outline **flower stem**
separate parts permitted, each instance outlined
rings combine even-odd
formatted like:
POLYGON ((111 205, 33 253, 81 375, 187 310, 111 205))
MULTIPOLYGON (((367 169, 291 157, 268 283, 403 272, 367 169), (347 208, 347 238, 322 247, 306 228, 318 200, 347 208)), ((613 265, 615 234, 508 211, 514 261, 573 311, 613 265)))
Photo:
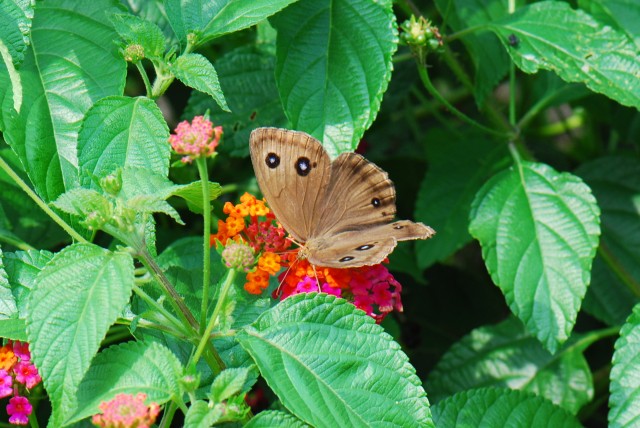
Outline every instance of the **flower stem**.
POLYGON ((226 300, 226 297, 231 286, 235 278, 237 272, 234 268, 229 270, 222 286, 212 315, 206 328, 193 358, 193 364, 197 363, 201 356, 205 345, 209 342, 209 338, 213 329, 217 323, 217 319, 222 308, 226 300))
POLYGON ((141 62, 142 61, 137 61, 136 60, 135 65, 139 72, 144 83, 147 96, 147 97, 151 97, 152 95, 152 87, 145 69, 144 68, 141 62))
POLYGON ((207 163, 205 157, 198 157, 196 161, 202 185, 203 209, 203 219, 204 223, 203 240, 203 282, 200 321, 200 336, 204 334, 207 318, 209 298, 210 278, 210 252, 211 214, 209 194, 209 187, 207 163))

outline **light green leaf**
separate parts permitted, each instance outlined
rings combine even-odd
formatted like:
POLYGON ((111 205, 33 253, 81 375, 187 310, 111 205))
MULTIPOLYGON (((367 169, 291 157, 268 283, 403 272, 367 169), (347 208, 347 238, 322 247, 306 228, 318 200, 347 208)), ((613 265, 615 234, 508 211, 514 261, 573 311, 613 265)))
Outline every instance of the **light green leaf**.
POLYGON ((124 2, 129 11, 129 12, 147 21, 153 22, 155 24, 161 29, 164 35, 167 45, 178 45, 178 41, 172 29, 167 17, 163 1, 159 0, 154 1, 140 0, 127 0, 124 2))
POLYGON ((170 146, 168 142, 169 130, 161 112, 154 101, 144 97, 133 98, 117 96, 105 98, 99 101, 87 112, 80 131, 78 143, 78 155, 82 186, 98 189, 98 181, 119 167, 137 167, 151 170, 158 174, 167 176, 169 168, 170 146))
POLYGON ((198 35, 195 44, 202 44, 212 39, 228 33, 235 32, 252 26, 274 14, 296 0, 254 0, 250 1, 220 0, 214 2, 182 0, 165 0, 164 4, 173 29, 180 40, 184 45, 190 32, 198 35))
POLYGON ((441 359, 428 377, 426 387, 430 400, 435 402, 461 391, 481 387, 503 387, 527 391, 543 397, 575 414, 581 407, 593 398, 593 382, 589 366, 580 349, 571 343, 553 355, 543 348, 538 341, 525 330, 521 322, 513 317, 499 324, 478 328, 453 345, 441 359))
POLYGON ((18 313, 17 305, 14 296, 13 296, 7 273, 5 270, 3 250, 0 246, 0 319, 8 319, 17 317, 18 313))
MULTIPOLYGON (((507 73, 510 63, 509 58, 500 42, 493 34, 487 33, 470 32, 460 38, 468 50, 475 69, 475 84, 473 88, 477 105, 482 106, 486 98, 507 73)), ((435 4, 445 18, 445 22, 456 32, 462 31, 472 27, 490 23, 508 15, 507 3, 501 0, 436 0, 435 4)))
POLYGON ((24 54, 28 47, 29 43, 29 31, 31 27, 33 17, 34 1, 30 0, 9 0, 0 2, 0 44, 4 44, 8 50, 13 65, 19 65, 24 58, 24 54))
POLYGON ((163 213, 171 217, 179 224, 183 225, 185 224, 182 220, 179 214, 169 203, 154 196, 141 195, 130 198, 127 202, 127 208, 142 213, 163 213))
POLYGON ((543 399, 522 391, 494 388, 482 388, 462 392, 442 401, 433 407, 434 420, 439 427, 489 428, 510 426, 517 427, 549 427, 578 428, 583 427, 575 416, 543 399))
POLYGON ((127 342, 119 345, 112 346, 97 355, 79 387, 78 394, 78 404, 75 414, 67 420, 67 423, 76 422, 93 414, 97 413, 100 402, 110 400, 117 394, 136 394, 142 392, 147 394, 147 403, 154 402, 161 405, 180 395, 179 379, 182 375, 183 369, 177 357, 168 349, 158 343, 127 342))
POLYGON ((114 14, 111 19, 117 32, 127 45, 136 44, 141 46, 144 50, 144 56, 153 60, 162 60, 165 48, 165 38, 163 32, 156 24, 152 22, 133 15, 123 14, 114 14))
POLYGON ((547 165, 522 161, 515 166, 498 174, 488 181, 477 194, 471 208, 469 232, 480 242, 485 263, 493 280, 501 289, 512 311, 543 344, 552 354, 569 337, 590 280, 590 268, 598 245, 599 227, 599 209, 589 188, 577 177, 568 173, 559 173, 547 165))
POLYGON ((208 427, 212 426, 220 419, 223 414, 221 406, 215 406, 211 409, 206 401, 198 400, 193 402, 189 408, 185 417, 185 421, 184 428, 195 428, 208 427))
POLYGON ((228 368, 221 372, 215 379, 211 388, 211 396, 213 402, 218 403, 228 399, 234 395, 241 393, 244 385, 249 378, 249 369, 245 367, 246 368, 228 368))
POLYGON ((237 340, 255 361, 262 375, 286 408, 299 418, 316 427, 329 427, 383 425, 421 427, 432 426, 428 401, 413 368, 397 343, 367 316, 348 302, 330 295, 302 293, 286 299, 259 317, 257 321, 237 334, 237 340))
POLYGON ((110 201, 104 196, 95 190, 82 188, 75 188, 59 196, 52 204, 61 211, 74 215, 84 217, 88 216, 91 212, 96 212, 100 214, 102 218, 110 219, 112 215, 112 206, 110 201))
POLYGON ((61 426, 75 406, 77 389, 109 327, 120 313, 129 299, 134 279, 133 262, 129 253, 113 253, 92 244, 74 244, 57 253, 38 275, 32 289, 28 303, 27 331, 33 359, 42 377, 53 407, 52 418, 50 422, 53 426, 61 426))
POLYGON ((33 286, 35 279, 44 266, 53 258, 53 253, 45 250, 30 250, 28 251, 18 251, 14 253, 4 253, 4 259, 5 267, 14 298, 15 297, 20 318, 26 318, 28 313, 26 308, 30 291, 33 286))
POLYGON ((278 31, 276 77, 282 103, 293 128, 307 132, 320 140, 333 158, 344 151, 353 151, 357 146, 365 130, 369 128, 379 110, 382 97, 390 79, 392 67, 391 59, 397 47, 397 30, 391 2, 387 0, 374 2, 367 0, 301 0, 274 17, 271 22, 278 31))
POLYGON ((249 421, 245 428, 269 428, 276 427, 299 428, 311 427, 292 415, 283 411, 268 410, 259 413, 249 421))
POLYGON ((271 54, 255 50, 251 50, 242 48, 231 51, 216 61, 216 67, 221 86, 228 100, 231 113, 224 112, 215 102, 212 98, 200 92, 193 91, 183 115, 183 119, 190 119, 208 109, 210 110, 210 118, 214 124, 224 126, 224 136, 223 143, 216 149, 222 153, 228 153, 232 156, 247 156, 249 152, 248 144, 250 132, 256 127, 265 126, 286 127, 287 121, 279 97, 274 77, 275 57, 271 54))
POLYGON ((583 82, 592 90, 615 100, 624 105, 640 108, 640 63, 637 59, 637 47, 623 34, 594 20, 591 16, 580 10, 574 10, 567 2, 549 1, 542 1, 522 7, 508 17, 490 24, 490 28, 499 36, 517 66, 527 73, 534 73, 541 69, 552 70, 567 82, 583 82), (508 40, 511 35, 515 35, 519 41, 516 46, 510 46, 508 40))
MULTIPOLYGON (((172 192, 172 196, 180 197, 187 201, 190 207, 195 213, 203 213, 202 183, 202 181, 196 181, 182 186, 176 189, 172 192)), ((222 191, 220 184, 211 182, 208 183, 209 194, 209 201, 215 200, 221 195, 222 191)))
POLYGON ((466 135, 452 139, 448 133, 446 144, 434 144, 429 150, 429 169, 422 182, 417 198, 414 218, 436 229, 437 235, 432 240, 416 242, 418 266, 423 269, 438 261, 444 260, 472 239, 468 231, 470 206, 476 193, 492 174, 506 166, 507 151, 504 146, 474 135, 466 135))
POLYGON ((637 25, 640 20, 640 3, 635 0, 578 0, 579 7, 588 12, 599 21, 616 29, 626 34, 635 44, 640 51, 640 26, 637 25))
POLYGON ((620 336, 615 344, 615 350, 612 361, 613 365, 610 375, 610 399, 609 404, 610 410, 608 419, 610 428, 627 427, 634 427, 640 419, 640 362, 638 358, 640 354, 640 305, 636 305, 620 332, 620 336))
POLYGON ((208 59, 203 56, 198 54, 190 53, 178 57, 170 68, 172 73, 184 84, 199 91, 210 95, 216 102, 223 111, 230 111, 223 93, 221 89, 216 70, 208 59))
POLYGON ((0 338, 5 338, 13 340, 17 340, 26 342, 27 340, 26 325, 24 319, 15 318, 13 319, 0 319, 0 338))
POLYGON ((47 201, 52 201, 65 191, 78 185, 77 138, 83 116, 95 101, 106 96, 121 94, 124 87, 125 75, 125 63, 117 52, 117 48, 113 41, 118 35, 108 23, 107 16, 116 8, 115 2, 108 0, 98 0, 89 2, 70 0, 53 0, 37 3, 31 34, 32 49, 27 54, 19 72, 23 87, 23 102, 20 112, 13 111, 7 104, 3 103, 3 115, 8 127, 3 135, 7 142, 16 152, 27 170, 38 193, 47 201))
POLYGON ((602 236, 592 271, 592 281, 584 303, 585 310, 611 325, 622 325, 634 306, 639 301, 640 289, 640 160, 632 156, 619 157, 610 156, 585 163, 576 171, 592 189, 602 211, 601 218, 602 236))

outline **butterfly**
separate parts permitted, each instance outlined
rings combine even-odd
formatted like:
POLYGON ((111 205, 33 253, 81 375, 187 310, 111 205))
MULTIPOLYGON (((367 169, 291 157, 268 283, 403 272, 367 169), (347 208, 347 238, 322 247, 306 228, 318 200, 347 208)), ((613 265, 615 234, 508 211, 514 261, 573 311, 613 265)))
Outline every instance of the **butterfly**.
POLYGON ((259 186, 276 218, 300 246, 299 257, 307 260, 313 265, 334 268, 348 268, 381 263, 395 247, 398 241, 431 238, 436 232, 428 226, 407 220, 393 221, 396 211, 394 186, 386 172, 357 153, 341 153, 333 162, 319 140, 303 132, 268 127, 255 129, 250 135, 250 155, 259 186))

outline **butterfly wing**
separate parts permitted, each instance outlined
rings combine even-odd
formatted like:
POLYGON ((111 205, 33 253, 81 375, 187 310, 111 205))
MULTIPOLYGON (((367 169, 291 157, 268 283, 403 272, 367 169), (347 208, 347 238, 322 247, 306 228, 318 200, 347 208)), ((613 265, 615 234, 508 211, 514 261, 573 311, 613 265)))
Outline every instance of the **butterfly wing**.
POLYGON ((386 172, 357 153, 343 153, 334 160, 331 166, 331 175, 323 205, 317 219, 315 228, 312 232, 312 236, 327 236, 341 232, 381 225, 390 223, 394 218, 396 212, 395 201, 395 187, 386 172))
POLYGON ((372 226, 364 229, 341 232, 328 237, 311 238, 306 245, 306 252, 309 262, 315 265, 336 268, 348 268, 381 263, 395 247, 398 241, 429 238, 436 233, 433 229, 423 224, 405 220, 400 220, 394 222, 376 226, 372 226))
POLYGON ((319 141, 305 133, 275 128, 258 128, 250 134, 250 153, 259 186, 269 205, 278 220, 294 239, 302 243, 306 242, 311 235, 314 228, 316 214, 319 212, 331 174, 331 160, 319 141))

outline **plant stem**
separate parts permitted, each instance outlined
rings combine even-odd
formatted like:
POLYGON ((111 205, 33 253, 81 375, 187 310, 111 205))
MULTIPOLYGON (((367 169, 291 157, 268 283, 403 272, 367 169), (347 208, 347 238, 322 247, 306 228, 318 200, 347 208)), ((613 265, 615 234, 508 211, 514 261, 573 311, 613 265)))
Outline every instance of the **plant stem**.
POLYGON ((193 358, 193 364, 197 363, 201 356, 205 346, 209 341, 209 337, 214 328, 217 323, 217 319, 222 308, 226 300, 226 297, 231 286, 235 278, 237 272, 234 268, 229 270, 222 286, 212 315, 206 328, 193 358))
POLYGON ((204 228, 203 233, 203 282, 200 321, 200 336, 204 335, 205 328, 207 321, 210 281, 210 252, 211 214, 209 192, 209 187, 207 163, 206 158, 200 156, 196 161, 202 185, 203 211, 204 228))
POLYGON ((89 242, 77 232, 56 213, 25 183, 4 159, 0 155, 0 168, 9 175, 20 188, 55 222, 72 237, 76 241, 86 243, 89 242))
POLYGON ((141 62, 142 61, 136 61, 135 64, 141 76, 145 86, 145 89, 147 97, 151 97, 152 95, 152 87, 145 69, 144 68, 141 62))
POLYGON ((180 331, 180 333, 186 337, 190 336, 190 331, 185 329, 178 319, 177 319, 168 311, 161 305, 138 286, 134 284, 133 288, 134 292, 148 305, 153 308, 165 318, 169 322, 173 325, 174 329, 180 331))

